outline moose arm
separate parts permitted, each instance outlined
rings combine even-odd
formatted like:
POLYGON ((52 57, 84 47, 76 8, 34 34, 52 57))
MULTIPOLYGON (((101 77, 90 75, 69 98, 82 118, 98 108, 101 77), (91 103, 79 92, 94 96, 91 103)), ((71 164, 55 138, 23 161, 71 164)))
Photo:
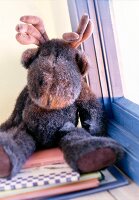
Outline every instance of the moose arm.
POLYGON ((6 131, 11 128, 16 126, 19 125, 19 124, 22 120, 22 112, 24 108, 28 95, 28 92, 27 85, 22 91, 17 99, 14 109, 11 115, 8 120, 1 124, 0 127, 0 131, 6 131))
POLYGON ((88 131, 91 135, 99 136, 100 135, 104 135, 104 134, 106 127, 106 121, 104 115, 104 111, 103 113, 102 107, 99 103, 96 97, 92 92, 91 90, 85 82, 83 80, 82 85, 82 89, 77 101, 77 105, 79 113, 79 115, 82 127, 88 131))

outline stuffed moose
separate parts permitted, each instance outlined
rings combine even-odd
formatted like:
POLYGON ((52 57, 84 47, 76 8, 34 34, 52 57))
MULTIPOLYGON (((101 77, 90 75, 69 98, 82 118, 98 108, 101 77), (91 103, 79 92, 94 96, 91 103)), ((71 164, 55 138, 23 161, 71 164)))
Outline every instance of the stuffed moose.
POLYGON ((73 169, 82 173, 97 171, 111 165, 121 158, 123 154, 122 148, 115 140, 103 136, 106 131, 105 119, 103 111, 95 96, 84 80, 83 76, 86 72, 89 65, 86 57, 77 47, 92 34, 92 24, 87 14, 82 16, 77 32, 63 33, 63 39, 55 39, 49 40, 41 19, 35 16, 23 16, 20 20, 25 23, 16 26, 17 33, 16 40, 22 44, 34 44, 39 47, 32 49, 28 49, 23 53, 21 62, 27 70, 27 84, 19 95, 16 102, 14 109, 9 119, 0 126, 0 177, 11 177, 17 174, 28 157, 35 151, 46 148, 59 147, 63 151, 66 161, 73 169), (81 122, 82 128, 77 127, 79 116, 81 122))

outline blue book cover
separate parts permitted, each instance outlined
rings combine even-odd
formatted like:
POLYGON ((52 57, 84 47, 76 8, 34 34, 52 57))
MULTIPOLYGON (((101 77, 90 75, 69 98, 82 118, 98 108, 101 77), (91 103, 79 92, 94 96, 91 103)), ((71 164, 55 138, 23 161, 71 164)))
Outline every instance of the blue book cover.
POLYGON ((66 200, 79 197, 82 196, 90 195, 91 194, 116 188, 122 186, 126 185, 128 184, 128 180, 124 174, 117 168, 113 166, 101 172, 104 177, 104 179, 102 180, 100 185, 96 188, 89 189, 76 192, 68 193, 69 194, 60 195, 52 197, 42 198, 38 200, 66 200))

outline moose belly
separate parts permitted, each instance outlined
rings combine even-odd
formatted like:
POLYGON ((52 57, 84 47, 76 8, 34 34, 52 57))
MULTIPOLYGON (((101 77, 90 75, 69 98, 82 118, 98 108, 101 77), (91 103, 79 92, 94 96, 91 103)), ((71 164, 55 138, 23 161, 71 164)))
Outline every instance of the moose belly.
POLYGON ((33 105, 28 106, 25 109, 23 115, 23 119, 25 123, 28 128, 29 133, 32 135, 38 145, 50 147, 55 146, 58 142, 60 138, 59 129, 62 128, 65 123, 69 121, 76 125, 77 125, 77 112, 76 108, 74 104, 66 108, 59 110, 55 110, 49 111, 40 108, 35 105, 31 104, 33 105))

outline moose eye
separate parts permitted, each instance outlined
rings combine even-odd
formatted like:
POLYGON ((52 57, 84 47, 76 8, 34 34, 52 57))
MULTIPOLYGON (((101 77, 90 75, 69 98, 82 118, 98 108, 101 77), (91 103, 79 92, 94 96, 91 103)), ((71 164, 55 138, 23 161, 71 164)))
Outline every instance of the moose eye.
POLYGON ((39 82, 39 86, 42 86, 43 84, 43 79, 40 79, 39 82))

